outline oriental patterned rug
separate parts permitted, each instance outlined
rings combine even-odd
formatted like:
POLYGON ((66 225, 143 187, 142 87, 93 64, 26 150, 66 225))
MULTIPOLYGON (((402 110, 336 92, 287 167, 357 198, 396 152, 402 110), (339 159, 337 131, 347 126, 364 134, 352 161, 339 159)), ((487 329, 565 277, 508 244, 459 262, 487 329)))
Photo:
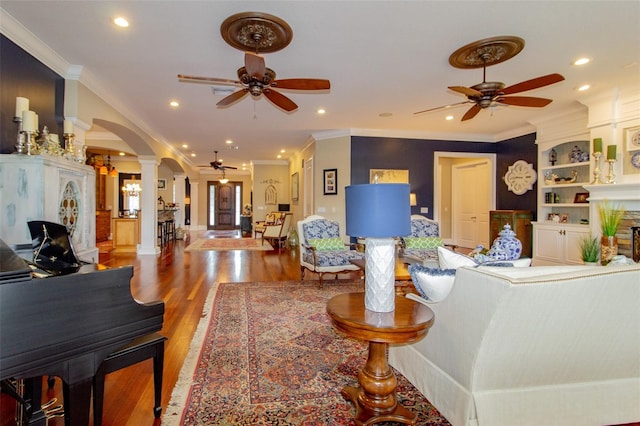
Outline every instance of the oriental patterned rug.
MULTIPOLYGON (((326 313, 326 302, 336 294, 364 290, 361 282, 329 281, 319 290, 317 282, 302 283, 298 281, 280 282, 233 283, 221 284, 209 294, 202 319, 162 420, 162 425, 353 425, 354 407, 341 396, 340 391, 344 386, 357 384, 357 373, 366 364, 367 344, 343 336, 334 331, 326 313)), ((431 404, 398 372, 398 401, 418 415, 418 425, 450 425, 431 404)))
POLYGON ((266 241, 262 242, 260 239, 244 238, 214 238, 210 239, 197 239, 186 247, 184 251, 186 252, 195 251, 205 251, 216 250, 220 251, 233 250, 260 250, 262 251, 273 250, 273 247, 266 241))

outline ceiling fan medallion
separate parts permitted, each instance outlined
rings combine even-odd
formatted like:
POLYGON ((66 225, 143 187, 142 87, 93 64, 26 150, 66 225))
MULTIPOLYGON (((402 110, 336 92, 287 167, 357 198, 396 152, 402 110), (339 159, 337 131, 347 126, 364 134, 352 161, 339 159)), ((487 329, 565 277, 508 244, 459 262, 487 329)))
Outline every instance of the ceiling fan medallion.
POLYGON ((466 45, 456 50, 449 58, 449 63, 456 68, 467 69, 481 68, 503 62, 517 55, 524 48, 525 42, 522 38, 515 36, 498 36, 480 40, 466 45))
POLYGON ((258 12, 243 12, 228 17, 221 25, 221 34, 223 39, 231 46, 242 51, 250 51, 268 53, 279 51, 288 45, 291 41, 293 36, 293 32, 290 26, 282 19, 266 13, 258 12))

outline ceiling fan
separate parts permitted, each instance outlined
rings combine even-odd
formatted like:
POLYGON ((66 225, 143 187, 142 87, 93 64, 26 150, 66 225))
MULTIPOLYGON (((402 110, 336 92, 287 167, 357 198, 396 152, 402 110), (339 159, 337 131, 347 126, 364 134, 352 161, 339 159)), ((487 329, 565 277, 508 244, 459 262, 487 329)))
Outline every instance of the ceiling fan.
POLYGON ((298 78, 276 80, 276 72, 266 66, 264 58, 258 52, 273 52, 283 49, 291 42, 293 34, 290 26, 280 18, 263 12, 242 12, 229 17, 221 24, 221 35, 226 42, 233 47, 245 51, 244 66, 237 70, 238 80, 234 80, 210 77, 191 76, 179 74, 178 78, 181 82, 230 85, 240 87, 240 89, 224 98, 215 105, 219 107, 227 107, 250 93, 255 99, 263 95, 278 107, 288 112, 293 111, 299 107, 291 99, 274 89, 309 90, 330 90, 330 80, 322 79, 298 78))
POLYGON ((490 107, 496 103, 515 106, 536 107, 543 107, 551 103, 552 99, 526 96, 506 96, 547 86, 565 80, 562 75, 555 73, 542 76, 521 82, 507 87, 501 82, 486 82, 486 67, 509 59, 521 51, 524 46, 524 42, 521 38, 510 36, 504 36, 478 41, 459 49, 451 55, 449 61, 454 67, 463 68, 483 68, 483 82, 470 87, 460 86, 448 86, 450 90, 466 95, 467 100, 449 105, 418 111, 414 115, 464 104, 474 104, 463 116, 461 121, 471 120, 483 109, 490 107))
POLYGON ((200 77, 178 74, 178 79, 182 82, 231 85, 240 87, 240 89, 219 101, 216 105, 220 107, 227 107, 250 93, 255 99, 263 95, 277 106, 286 111, 290 112, 298 108, 297 103, 274 89, 313 90, 330 90, 330 80, 322 79, 297 78, 276 80, 276 73, 265 65, 264 57, 256 53, 245 52, 245 65, 237 70, 238 80, 232 80, 210 77, 200 77))
POLYGON ((222 161, 218 159, 218 151, 216 150, 213 152, 215 153, 215 157, 214 161, 210 162, 209 165, 201 165, 198 167, 209 167, 209 166, 213 167, 213 169, 217 170, 221 170, 224 176, 224 173, 225 169, 237 169, 237 167, 223 165, 222 161))

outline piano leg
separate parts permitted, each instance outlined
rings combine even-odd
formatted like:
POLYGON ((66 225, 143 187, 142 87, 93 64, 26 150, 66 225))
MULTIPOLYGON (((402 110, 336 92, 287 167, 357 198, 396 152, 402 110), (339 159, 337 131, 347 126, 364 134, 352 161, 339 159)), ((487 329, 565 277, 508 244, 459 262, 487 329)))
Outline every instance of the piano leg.
POLYGON ((72 384, 63 383, 63 393, 65 409, 65 426, 85 426, 89 424, 89 418, 92 387, 92 377, 72 384))

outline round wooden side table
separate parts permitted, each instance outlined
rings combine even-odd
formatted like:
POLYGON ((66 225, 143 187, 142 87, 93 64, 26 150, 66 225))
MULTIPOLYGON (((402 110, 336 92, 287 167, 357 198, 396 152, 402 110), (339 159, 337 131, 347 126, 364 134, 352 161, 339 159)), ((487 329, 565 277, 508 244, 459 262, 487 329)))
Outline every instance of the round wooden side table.
POLYGON ((426 335, 434 320, 434 314, 429 308, 419 303, 401 296, 395 296, 395 311, 387 313, 380 313, 367 310, 364 303, 364 293, 347 293, 338 295, 329 300, 327 304, 327 312, 335 328, 353 338, 369 342, 369 349, 367 362, 359 374, 357 387, 347 386, 341 391, 342 395, 353 403, 356 409, 355 420, 357 425, 369 425, 384 421, 392 421, 414 425, 417 419, 414 413, 397 403, 396 392, 397 380, 388 363, 387 349, 390 343, 410 343, 421 339, 426 335))

